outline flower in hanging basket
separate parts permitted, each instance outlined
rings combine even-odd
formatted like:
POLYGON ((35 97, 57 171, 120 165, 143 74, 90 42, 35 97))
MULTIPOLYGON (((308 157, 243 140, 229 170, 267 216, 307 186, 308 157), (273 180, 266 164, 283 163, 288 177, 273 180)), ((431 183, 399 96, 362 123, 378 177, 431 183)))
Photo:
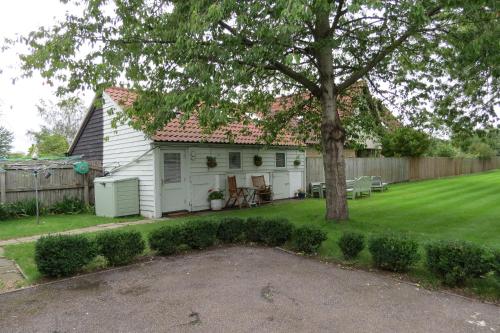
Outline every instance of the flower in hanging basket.
POLYGON ((262 161, 262 157, 258 155, 254 155, 254 165, 257 166, 261 166, 263 162, 262 161))
POLYGON ((295 167, 296 166, 300 166, 301 162, 300 159, 295 159, 293 163, 295 167))
POLYGON ((212 168, 216 167, 217 165, 216 157, 211 156, 207 156, 207 167, 212 168))

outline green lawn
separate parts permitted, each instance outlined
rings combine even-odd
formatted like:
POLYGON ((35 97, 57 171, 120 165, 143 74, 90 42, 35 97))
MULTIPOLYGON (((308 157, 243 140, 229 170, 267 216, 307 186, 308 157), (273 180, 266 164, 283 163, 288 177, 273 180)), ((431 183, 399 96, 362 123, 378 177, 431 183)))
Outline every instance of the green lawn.
MULTIPOLYGON (((349 201, 351 221, 340 223, 333 223, 324 221, 325 207, 324 201, 319 199, 311 199, 299 201, 278 202, 272 205, 249 209, 235 210, 204 214, 151 224, 124 227, 128 230, 139 230, 145 235, 154 229, 169 223, 180 223, 188 219, 215 218, 228 215, 245 217, 258 215, 287 217, 296 225, 313 224, 328 232, 328 239, 322 246, 319 253, 322 258, 337 261, 343 261, 340 251, 336 243, 343 231, 359 231, 369 235, 388 231, 405 233, 416 239, 423 245, 427 242, 439 239, 456 239, 465 240, 500 250, 500 170, 480 174, 435 180, 391 185, 389 191, 382 193, 374 193, 371 197, 349 201)), ((33 244, 6 246, 6 255, 19 263, 31 280, 35 280, 39 277, 33 262, 33 244)), ((492 299, 500 299, 500 282, 492 277, 475 280, 467 287, 468 291, 492 299)), ((423 261, 409 273, 410 277, 427 285, 433 285, 437 283, 424 268, 423 261)), ((357 261, 349 263, 360 267, 367 267, 371 265, 370 256, 366 248, 357 261)))
POLYGON ((117 218, 98 217, 91 214, 79 214, 77 215, 48 215, 40 217, 40 224, 36 224, 36 217, 31 217, 19 218, 0 221, 0 240, 2 240, 30 236, 47 233, 64 231, 74 229, 88 227, 100 224, 113 223, 138 220, 143 218, 137 216, 133 217, 117 218))

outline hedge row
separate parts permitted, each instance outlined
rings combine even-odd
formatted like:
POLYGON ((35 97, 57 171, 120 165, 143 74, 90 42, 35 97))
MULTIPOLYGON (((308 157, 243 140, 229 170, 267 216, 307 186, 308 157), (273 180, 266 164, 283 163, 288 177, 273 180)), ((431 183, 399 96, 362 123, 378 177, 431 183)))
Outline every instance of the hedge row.
MULTIPOLYGON (((245 220, 238 218, 225 218, 219 221, 208 220, 190 221, 181 225, 167 225, 155 230, 149 234, 148 239, 150 248, 157 251, 159 255, 171 255, 186 249, 202 249, 212 246, 217 243, 234 243, 253 242, 270 246, 281 246, 290 240, 296 250, 308 253, 315 253, 326 237, 326 232, 312 227, 303 227, 295 229, 287 219, 254 217, 245 220)), ((143 253, 146 245, 140 233, 136 231, 110 231, 98 234, 94 239, 81 235, 59 235, 42 237, 37 241, 35 249, 35 261, 39 270, 42 275, 52 277, 70 276, 80 271, 98 255, 105 257, 111 267, 130 263, 139 255, 143 253)))
POLYGON ((307 226, 296 229, 286 218, 272 218, 252 217, 245 219, 234 217, 221 219, 220 221, 208 220, 191 221, 181 225, 168 225, 155 230, 149 235, 149 242, 151 249, 155 250, 162 255, 170 255, 187 248, 196 249, 202 249, 212 246, 216 243, 238 243, 251 242, 269 246, 280 246, 290 241, 294 249, 310 254, 316 252, 321 244, 326 238, 326 233, 319 229, 307 226))
MULTIPOLYGON (((475 244, 462 241, 438 241, 425 245, 425 263, 428 270, 445 284, 451 286, 462 286, 467 279, 480 277, 493 272, 500 278, 500 251, 491 251, 475 244)), ((417 242, 403 235, 386 234, 372 237, 368 243, 368 249, 376 266, 382 269, 398 272, 406 271, 420 260, 419 247, 417 242)), ((365 238, 363 234, 352 232, 342 234, 338 244, 346 259, 356 258, 365 246, 365 238)))
MULTIPOLYGON (((151 232, 148 236, 149 247, 161 255, 171 255, 187 249, 204 249, 219 243, 238 243, 251 242, 269 246, 281 246, 287 243, 295 250, 309 254, 317 252, 320 246, 327 238, 325 231, 309 226, 295 228, 287 219, 254 217, 243 219, 234 217, 217 220, 205 220, 191 221, 178 225, 166 225, 151 232)), ((131 262, 145 250, 145 242, 138 231, 112 231, 99 234, 92 240, 82 235, 63 235, 43 237, 36 242, 35 260, 39 270, 43 275, 55 277, 72 275, 79 271, 98 255, 103 255, 111 266, 123 265, 131 262)), ((479 277, 494 272, 500 279, 500 251, 493 252, 477 245, 465 242, 447 242, 441 241, 428 244, 425 248, 426 268, 445 283, 451 286, 462 285, 467 279, 479 277)), ((397 272, 407 271, 420 260, 419 247, 417 242, 405 236, 394 234, 373 235, 366 243, 364 234, 349 232, 343 234, 337 243, 346 259, 354 259, 367 246, 375 265, 379 268, 397 272)))

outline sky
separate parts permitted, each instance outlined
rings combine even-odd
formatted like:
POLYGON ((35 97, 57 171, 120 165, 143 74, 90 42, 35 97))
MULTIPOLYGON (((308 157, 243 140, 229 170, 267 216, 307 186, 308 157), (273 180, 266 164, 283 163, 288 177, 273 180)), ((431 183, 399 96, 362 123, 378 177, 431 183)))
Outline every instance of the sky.
MULTIPOLYGON (((14 133, 13 151, 26 152, 31 144, 30 138, 25 134, 29 130, 36 130, 40 128, 41 121, 37 113, 36 105, 40 99, 50 99, 55 100, 55 89, 45 84, 43 79, 38 75, 28 78, 18 80, 13 86, 12 78, 20 75, 18 54, 26 49, 20 45, 15 48, 4 52, 0 51, 0 124, 14 133)), ((5 38, 12 38, 19 34, 24 35, 43 25, 50 25, 64 16, 68 6, 61 4, 59 0, 16 0, 14 1, 2 1, 0 13, 0 45, 2 45, 5 38)), ((90 105, 92 97, 91 92, 81 96, 86 105, 90 105)))

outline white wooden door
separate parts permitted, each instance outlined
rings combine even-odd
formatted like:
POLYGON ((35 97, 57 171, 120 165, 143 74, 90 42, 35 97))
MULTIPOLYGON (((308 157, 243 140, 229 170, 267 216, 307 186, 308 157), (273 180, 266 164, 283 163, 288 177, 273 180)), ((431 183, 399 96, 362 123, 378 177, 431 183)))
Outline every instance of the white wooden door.
POLYGON ((181 150, 169 150, 162 152, 163 158, 162 183, 162 204, 163 212, 168 212, 184 210, 188 210, 187 185, 187 173, 185 156, 185 152, 181 150))
POLYGON ((289 193, 290 189, 289 182, 289 176, 288 172, 274 172, 272 175, 273 195, 274 199, 282 199, 289 198, 289 193))

